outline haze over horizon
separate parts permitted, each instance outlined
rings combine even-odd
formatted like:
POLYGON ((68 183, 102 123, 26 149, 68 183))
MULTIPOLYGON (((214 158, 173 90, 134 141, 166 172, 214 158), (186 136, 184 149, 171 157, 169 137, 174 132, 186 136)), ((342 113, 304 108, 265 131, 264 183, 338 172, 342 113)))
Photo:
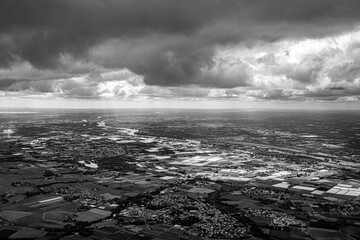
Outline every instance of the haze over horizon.
POLYGON ((360 2, 356 0, 252 0, 185 0, 181 1, 155 0, 144 1, 135 0, 1 0, 0 5, 0 108, 203 108, 246 109, 250 108, 301 109, 360 109, 360 17, 358 13, 360 2))

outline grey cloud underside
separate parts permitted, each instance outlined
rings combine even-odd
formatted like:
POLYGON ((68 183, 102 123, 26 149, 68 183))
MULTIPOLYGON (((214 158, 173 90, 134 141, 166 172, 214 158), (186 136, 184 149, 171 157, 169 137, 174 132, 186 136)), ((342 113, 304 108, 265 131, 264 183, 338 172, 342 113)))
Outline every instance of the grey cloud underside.
MULTIPOLYGON (((23 61, 27 61, 38 69, 66 70, 61 61, 62 57, 69 56, 77 60, 92 62, 107 68, 127 68, 136 74, 144 76, 144 82, 148 85, 168 86, 197 85, 205 87, 230 88, 249 85, 250 78, 244 65, 239 65, 241 71, 231 76, 224 74, 221 69, 214 70, 214 55, 217 47, 241 43, 251 47, 258 42, 272 42, 287 38, 320 37, 342 32, 351 29, 359 23, 360 0, 273 0, 269 1, 263 0, 184 0, 180 1, 170 0, 32 0, 25 1, 17 0, 1 0, 0 5, 0 66, 6 68, 23 61)), ((285 69, 274 69, 302 82, 313 81, 313 74, 322 63, 316 63, 313 69, 285 69)), ((0 84, 0 88, 10 87, 10 79, 0 84)))

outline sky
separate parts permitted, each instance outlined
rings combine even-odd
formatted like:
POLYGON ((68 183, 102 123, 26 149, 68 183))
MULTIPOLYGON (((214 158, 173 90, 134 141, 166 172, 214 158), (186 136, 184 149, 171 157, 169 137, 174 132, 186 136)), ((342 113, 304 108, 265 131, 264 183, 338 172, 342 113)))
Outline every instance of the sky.
POLYGON ((360 25, 360 0, 152 0, 0 0, 0 108, 8 107, 87 108, 149 108, 153 107, 176 108, 292 108, 310 109, 317 108, 360 109, 360 25))

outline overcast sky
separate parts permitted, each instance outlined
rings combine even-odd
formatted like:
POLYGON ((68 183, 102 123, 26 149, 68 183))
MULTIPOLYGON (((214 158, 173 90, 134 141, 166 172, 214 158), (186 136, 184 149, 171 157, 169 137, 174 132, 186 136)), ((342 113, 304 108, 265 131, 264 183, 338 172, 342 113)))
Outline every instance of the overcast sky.
POLYGON ((360 0, 152 0, 0 0, 0 107, 14 106, 25 107, 173 107, 237 108, 265 106, 310 108, 319 107, 341 107, 360 108, 360 0))

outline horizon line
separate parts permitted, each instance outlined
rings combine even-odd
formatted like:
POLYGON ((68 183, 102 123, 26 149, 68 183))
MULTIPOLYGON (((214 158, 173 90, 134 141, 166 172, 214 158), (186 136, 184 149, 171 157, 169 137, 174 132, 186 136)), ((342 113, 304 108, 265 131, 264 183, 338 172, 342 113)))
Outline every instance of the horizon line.
POLYGON ((264 107, 266 108, 258 107, 254 107, 232 108, 205 108, 173 107, 110 107, 106 108, 100 107, 55 107, 52 108, 48 107, 0 107, 0 112, 5 112, 5 110, 43 110, 47 111, 66 110, 231 110, 235 111, 240 110, 238 111, 245 110, 279 110, 302 111, 315 111, 319 110, 326 111, 360 111, 360 109, 356 109, 352 108, 348 109, 342 108, 323 108, 325 107, 319 108, 298 108, 290 107, 292 108, 280 107, 264 107))

